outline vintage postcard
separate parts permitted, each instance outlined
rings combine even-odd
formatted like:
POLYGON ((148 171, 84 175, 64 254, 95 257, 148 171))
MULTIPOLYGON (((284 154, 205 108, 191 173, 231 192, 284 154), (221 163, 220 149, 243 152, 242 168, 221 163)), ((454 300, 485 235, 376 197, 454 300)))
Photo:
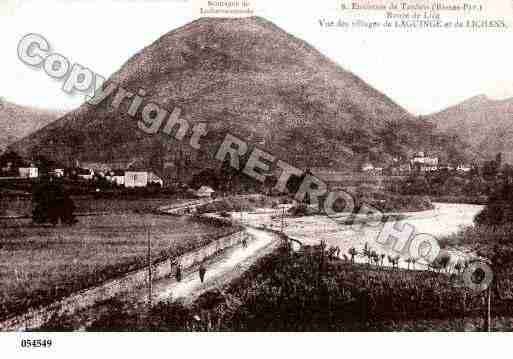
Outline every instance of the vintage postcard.
POLYGON ((508 332, 513 326, 513 0, 329 0, 313 2, 250 0, 104 0, 9 0, 0 2, 0 28, 3 40, 0 64, 0 333, 33 333, 17 337, 19 350, 50 351, 59 332, 508 332))

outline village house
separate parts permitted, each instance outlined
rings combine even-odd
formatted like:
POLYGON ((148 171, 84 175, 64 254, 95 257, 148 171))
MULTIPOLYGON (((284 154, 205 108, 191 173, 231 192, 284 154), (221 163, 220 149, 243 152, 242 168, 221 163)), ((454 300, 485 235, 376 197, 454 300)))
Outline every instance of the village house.
POLYGON ((34 166, 29 166, 31 167, 22 167, 18 168, 19 176, 19 177, 24 178, 38 178, 39 176, 39 172, 38 168, 34 166))
POLYGON ((469 165, 465 164, 459 164, 456 169, 457 169, 457 171, 463 172, 467 172, 471 171, 471 167, 469 165))
POLYGON ((361 170, 363 172, 370 172, 374 170, 374 166, 369 162, 367 162, 362 165, 361 170))
POLYGON ((372 175, 382 175, 383 173, 383 167, 381 166, 375 166, 371 163, 369 162, 367 162, 363 164, 361 168, 361 172, 372 175))
POLYGON ((196 196, 202 198, 212 198, 215 192, 211 187, 207 186, 202 186, 201 188, 196 191, 196 196))
POLYGON ((89 181, 93 180, 94 176, 94 170, 90 169, 78 168, 75 170, 77 178, 89 181))
POLYGON ((439 161, 438 157, 432 157, 426 156, 424 152, 422 151, 421 151, 414 155, 410 162, 412 167, 413 168, 423 172, 434 171, 438 170, 439 165, 439 161))
POLYGON ((455 169, 452 165, 447 163, 442 163, 444 164, 439 164, 438 169, 441 170, 446 170, 451 171, 455 169))
POLYGON ((125 188, 141 188, 146 187, 149 185, 157 185, 163 188, 163 180, 156 175, 152 172, 144 171, 137 171, 126 171, 124 175, 124 184, 125 188))
POLYGON ((137 188, 146 187, 148 184, 148 172, 138 171, 126 171, 124 177, 124 186, 127 188, 137 188))
POLYGON ((60 178, 64 177, 65 173, 65 170, 61 168, 56 168, 50 171, 50 175, 56 178, 60 178))

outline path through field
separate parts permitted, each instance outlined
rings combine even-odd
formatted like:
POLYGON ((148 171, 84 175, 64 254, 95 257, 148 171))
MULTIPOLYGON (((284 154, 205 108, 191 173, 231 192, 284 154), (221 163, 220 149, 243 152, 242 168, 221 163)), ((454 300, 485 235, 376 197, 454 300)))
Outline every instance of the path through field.
MULTIPOLYGON (((177 282, 174 278, 158 282, 153 285, 153 301, 159 301, 171 299, 175 300, 183 298, 185 303, 189 303, 206 291, 215 288, 220 288, 245 271, 259 258, 271 252, 279 243, 280 239, 273 233, 252 228, 248 228, 247 233, 253 238, 248 243, 246 249, 240 244, 228 250, 222 255, 206 265, 207 270, 204 283, 200 282, 198 270, 195 270, 184 277, 181 282, 177 282)), ((146 298, 143 293, 142 299, 146 298)))
MULTIPOLYGON (((279 245, 281 239, 274 233, 252 228, 247 228, 247 233, 251 238, 245 247, 240 243, 208 261, 204 265, 207 270, 203 284, 200 280, 197 266, 185 270, 181 281, 179 282, 174 278, 161 279, 152 283, 152 305, 171 300, 181 300, 184 305, 190 304, 203 293, 216 288, 221 289, 246 271, 260 258, 274 251, 279 245)), ((113 310, 111 302, 105 302, 75 314, 71 319, 76 330, 86 330, 96 320, 113 310)), ((145 286, 137 290, 118 296, 115 305, 125 305, 135 311, 140 311, 148 305, 149 295, 149 288, 145 286)))

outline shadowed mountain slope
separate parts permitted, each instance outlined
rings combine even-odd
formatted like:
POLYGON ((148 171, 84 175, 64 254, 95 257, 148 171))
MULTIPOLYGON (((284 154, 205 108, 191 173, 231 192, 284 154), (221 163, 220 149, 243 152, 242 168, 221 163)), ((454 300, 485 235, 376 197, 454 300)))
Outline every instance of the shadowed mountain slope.
POLYGON ((146 92, 145 100, 158 104, 171 112, 176 106, 182 110, 182 117, 191 123, 206 122, 210 133, 202 140, 202 151, 196 152, 162 134, 149 135, 136 128, 140 113, 134 118, 126 114, 129 100, 116 109, 111 106, 112 96, 98 106, 83 105, 49 126, 17 143, 14 148, 26 155, 40 154, 62 161, 114 161, 135 158, 144 160, 155 169, 171 162, 171 167, 184 165, 189 173, 211 165, 217 147, 228 132, 254 143, 258 143, 281 159, 302 167, 356 168, 362 161, 386 162, 416 150, 442 147, 452 141, 433 134, 431 125, 414 117, 387 97, 329 59, 305 42, 292 36, 264 19, 254 17, 239 19, 202 18, 166 34, 131 58, 105 84, 115 82, 132 93, 144 88, 146 92))

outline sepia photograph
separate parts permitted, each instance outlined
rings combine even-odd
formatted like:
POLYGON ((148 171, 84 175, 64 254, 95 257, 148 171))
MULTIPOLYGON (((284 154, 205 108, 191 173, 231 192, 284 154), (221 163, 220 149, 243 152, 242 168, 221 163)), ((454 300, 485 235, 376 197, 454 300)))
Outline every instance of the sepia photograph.
POLYGON ((237 340, 241 333, 253 333, 247 343, 262 339, 262 332, 289 334, 290 346, 307 338, 332 338, 328 332, 353 334, 363 348, 374 333, 505 332, 513 331, 513 69, 513 2, 402 0, 295 2, 290 1, 118 0, 8 0, 0 3, 0 28, 2 35, 0 97, 0 338, 16 338, 10 345, 19 351, 50 352, 67 337, 95 343, 86 333, 103 333, 119 339, 127 332, 133 345, 156 333, 175 333, 160 339, 171 345, 183 333, 221 335, 237 340), (290 333, 318 333, 294 338, 290 333))

